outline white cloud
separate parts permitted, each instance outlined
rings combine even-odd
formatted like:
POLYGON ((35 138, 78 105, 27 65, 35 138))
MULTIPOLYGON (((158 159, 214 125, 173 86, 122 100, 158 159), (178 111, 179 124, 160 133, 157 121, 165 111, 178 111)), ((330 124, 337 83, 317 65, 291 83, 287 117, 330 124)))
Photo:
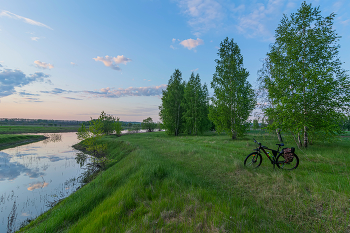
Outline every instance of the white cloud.
POLYGON ((178 0, 178 4, 183 13, 190 17, 188 24, 194 29, 193 34, 197 36, 217 26, 224 16, 223 7, 218 1, 214 0, 178 0))
POLYGON ((118 56, 113 58, 113 61, 117 64, 121 64, 122 62, 125 66, 126 64, 126 63, 131 61, 131 59, 127 58, 123 55, 120 56, 119 54, 118 56))
POLYGON ((4 10, 0 12, 0 16, 5 16, 11 18, 18 19, 24 21, 26 23, 37 26, 45 27, 49 29, 53 30, 52 28, 44 24, 34 20, 17 15, 8 11, 4 11, 4 10))
POLYGON ((172 45, 170 45, 170 48, 175 49, 173 50, 178 49, 172 45))
POLYGON ((96 61, 100 61, 103 62, 105 66, 109 67, 115 70, 121 70, 119 66, 116 64, 122 64, 126 65, 127 63, 132 61, 131 59, 127 58, 123 55, 119 55, 116 57, 111 57, 107 55, 108 56, 102 57, 97 56, 96 58, 92 58, 96 61))
POLYGON ((200 68, 196 68, 196 69, 191 70, 191 72, 194 72, 198 70, 200 68))
POLYGON ((184 40, 179 43, 184 46, 186 48, 190 50, 200 45, 204 44, 204 41, 201 39, 197 38, 196 40, 190 39, 184 40))
POLYGON ((271 16, 275 16, 275 13, 280 11, 283 1, 281 0, 269 0, 267 4, 258 3, 253 5, 254 9, 248 14, 239 16, 237 17, 238 21, 238 25, 236 27, 239 32, 249 38, 256 37, 262 37, 270 39, 273 35, 271 31, 267 27, 267 22, 271 16))
POLYGON ((37 60, 33 62, 37 65, 34 65, 38 68, 47 69, 51 69, 55 67, 52 65, 52 64, 39 61, 40 60, 37 60))
POLYGON ((71 65, 76 66, 77 64, 73 62, 70 62, 71 65))
POLYGON ((41 38, 37 37, 31 37, 31 40, 36 41, 37 41, 41 38))
MULTIPOLYGON (((117 98, 128 96, 158 96, 162 94, 162 89, 166 89, 167 85, 165 84, 161 84, 163 85, 148 87, 130 87, 125 89, 121 88, 116 89, 108 87, 107 88, 103 88, 98 91, 85 91, 85 93, 88 93, 93 95, 96 97, 117 98)), ((150 81, 152 80, 147 80, 150 81)))

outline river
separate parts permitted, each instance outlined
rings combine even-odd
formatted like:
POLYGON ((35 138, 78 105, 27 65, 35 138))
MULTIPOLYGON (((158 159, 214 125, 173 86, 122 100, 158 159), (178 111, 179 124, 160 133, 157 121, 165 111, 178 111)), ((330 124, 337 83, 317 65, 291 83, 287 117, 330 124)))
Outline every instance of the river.
POLYGON ((68 196, 79 188, 81 185, 78 178, 85 170, 76 162, 75 158, 78 151, 71 147, 78 142, 76 133, 60 133, 58 134, 51 134, 49 139, 0 151, 0 232, 11 232, 18 229, 23 223, 33 219, 49 209, 58 201, 68 196))

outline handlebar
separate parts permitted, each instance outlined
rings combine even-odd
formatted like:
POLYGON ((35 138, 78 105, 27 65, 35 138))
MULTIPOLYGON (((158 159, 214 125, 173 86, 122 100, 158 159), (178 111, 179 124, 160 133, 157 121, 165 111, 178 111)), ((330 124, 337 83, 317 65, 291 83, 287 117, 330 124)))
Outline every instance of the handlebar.
POLYGON ((254 142, 258 144, 260 147, 261 145, 261 143, 257 142, 253 137, 254 142))

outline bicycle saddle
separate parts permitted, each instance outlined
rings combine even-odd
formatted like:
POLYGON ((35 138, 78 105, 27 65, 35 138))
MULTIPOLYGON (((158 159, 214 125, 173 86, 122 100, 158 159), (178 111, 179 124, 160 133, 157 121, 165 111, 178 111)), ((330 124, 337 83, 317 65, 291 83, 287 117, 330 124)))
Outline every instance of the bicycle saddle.
POLYGON ((275 144, 279 146, 284 146, 284 143, 280 143, 282 144, 275 144))

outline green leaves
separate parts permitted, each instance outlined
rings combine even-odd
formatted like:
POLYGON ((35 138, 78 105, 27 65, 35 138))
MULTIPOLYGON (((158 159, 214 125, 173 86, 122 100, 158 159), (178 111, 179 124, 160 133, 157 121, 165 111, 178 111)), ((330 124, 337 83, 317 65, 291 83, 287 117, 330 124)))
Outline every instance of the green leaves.
POLYGON ((83 123, 81 127, 77 132, 77 136, 79 140, 83 140, 83 144, 85 145, 87 150, 91 152, 95 155, 104 154, 106 150, 106 145, 97 143, 97 142, 103 135, 107 135, 116 131, 116 136, 120 136, 122 128, 121 122, 119 122, 119 118, 116 118, 111 115, 109 115, 102 111, 98 119, 91 119, 89 128, 86 128, 83 123))
POLYGON ((208 97, 208 91, 205 83, 202 87, 200 78, 198 73, 195 77, 193 72, 188 82, 186 83, 184 91, 184 98, 183 105, 184 111, 182 117, 185 123, 185 130, 187 133, 197 135, 198 133, 202 134, 206 130, 209 128, 208 109, 209 102, 208 97))
POLYGON ((268 90, 264 100, 268 103, 265 113, 273 122, 269 127, 273 129, 280 128, 285 131, 289 131, 296 135, 302 134, 304 138, 304 146, 307 147, 309 138, 308 133, 313 138, 318 138, 328 139, 340 129, 337 122, 349 106, 349 77, 341 67, 341 63, 338 57, 338 50, 340 46, 337 43, 340 38, 332 28, 334 17, 333 13, 327 17, 321 16, 319 7, 313 8, 304 1, 297 13, 292 14, 288 18, 285 14, 276 30, 275 42, 271 47, 263 66, 259 73, 260 89, 268 90))
POLYGON ((227 131, 225 132, 235 139, 237 135, 241 136, 246 132, 248 125, 247 120, 251 111, 253 110, 256 103, 254 92, 251 85, 247 80, 249 73, 243 66, 243 57, 237 44, 232 40, 226 39, 220 43, 220 48, 218 54, 220 58, 215 60, 217 64, 216 71, 213 76, 213 81, 211 82, 211 86, 214 90, 214 95, 212 99, 212 106, 209 112, 209 119, 214 122, 217 132, 227 131))
POLYGON ((168 134, 175 134, 175 136, 178 136, 183 126, 182 116, 183 108, 182 106, 183 100, 185 83, 182 80, 182 76, 181 72, 176 68, 175 71, 172 76, 171 76, 166 90, 163 90, 162 103, 159 107, 160 111, 159 115, 163 123, 164 128, 166 129, 168 134))
POLYGON ((151 117, 148 117, 146 120, 145 118, 141 124, 142 129, 146 129, 149 132, 153 132, 154 130, 157 126, 158 125, 154 122, 153 121, 151 117))

